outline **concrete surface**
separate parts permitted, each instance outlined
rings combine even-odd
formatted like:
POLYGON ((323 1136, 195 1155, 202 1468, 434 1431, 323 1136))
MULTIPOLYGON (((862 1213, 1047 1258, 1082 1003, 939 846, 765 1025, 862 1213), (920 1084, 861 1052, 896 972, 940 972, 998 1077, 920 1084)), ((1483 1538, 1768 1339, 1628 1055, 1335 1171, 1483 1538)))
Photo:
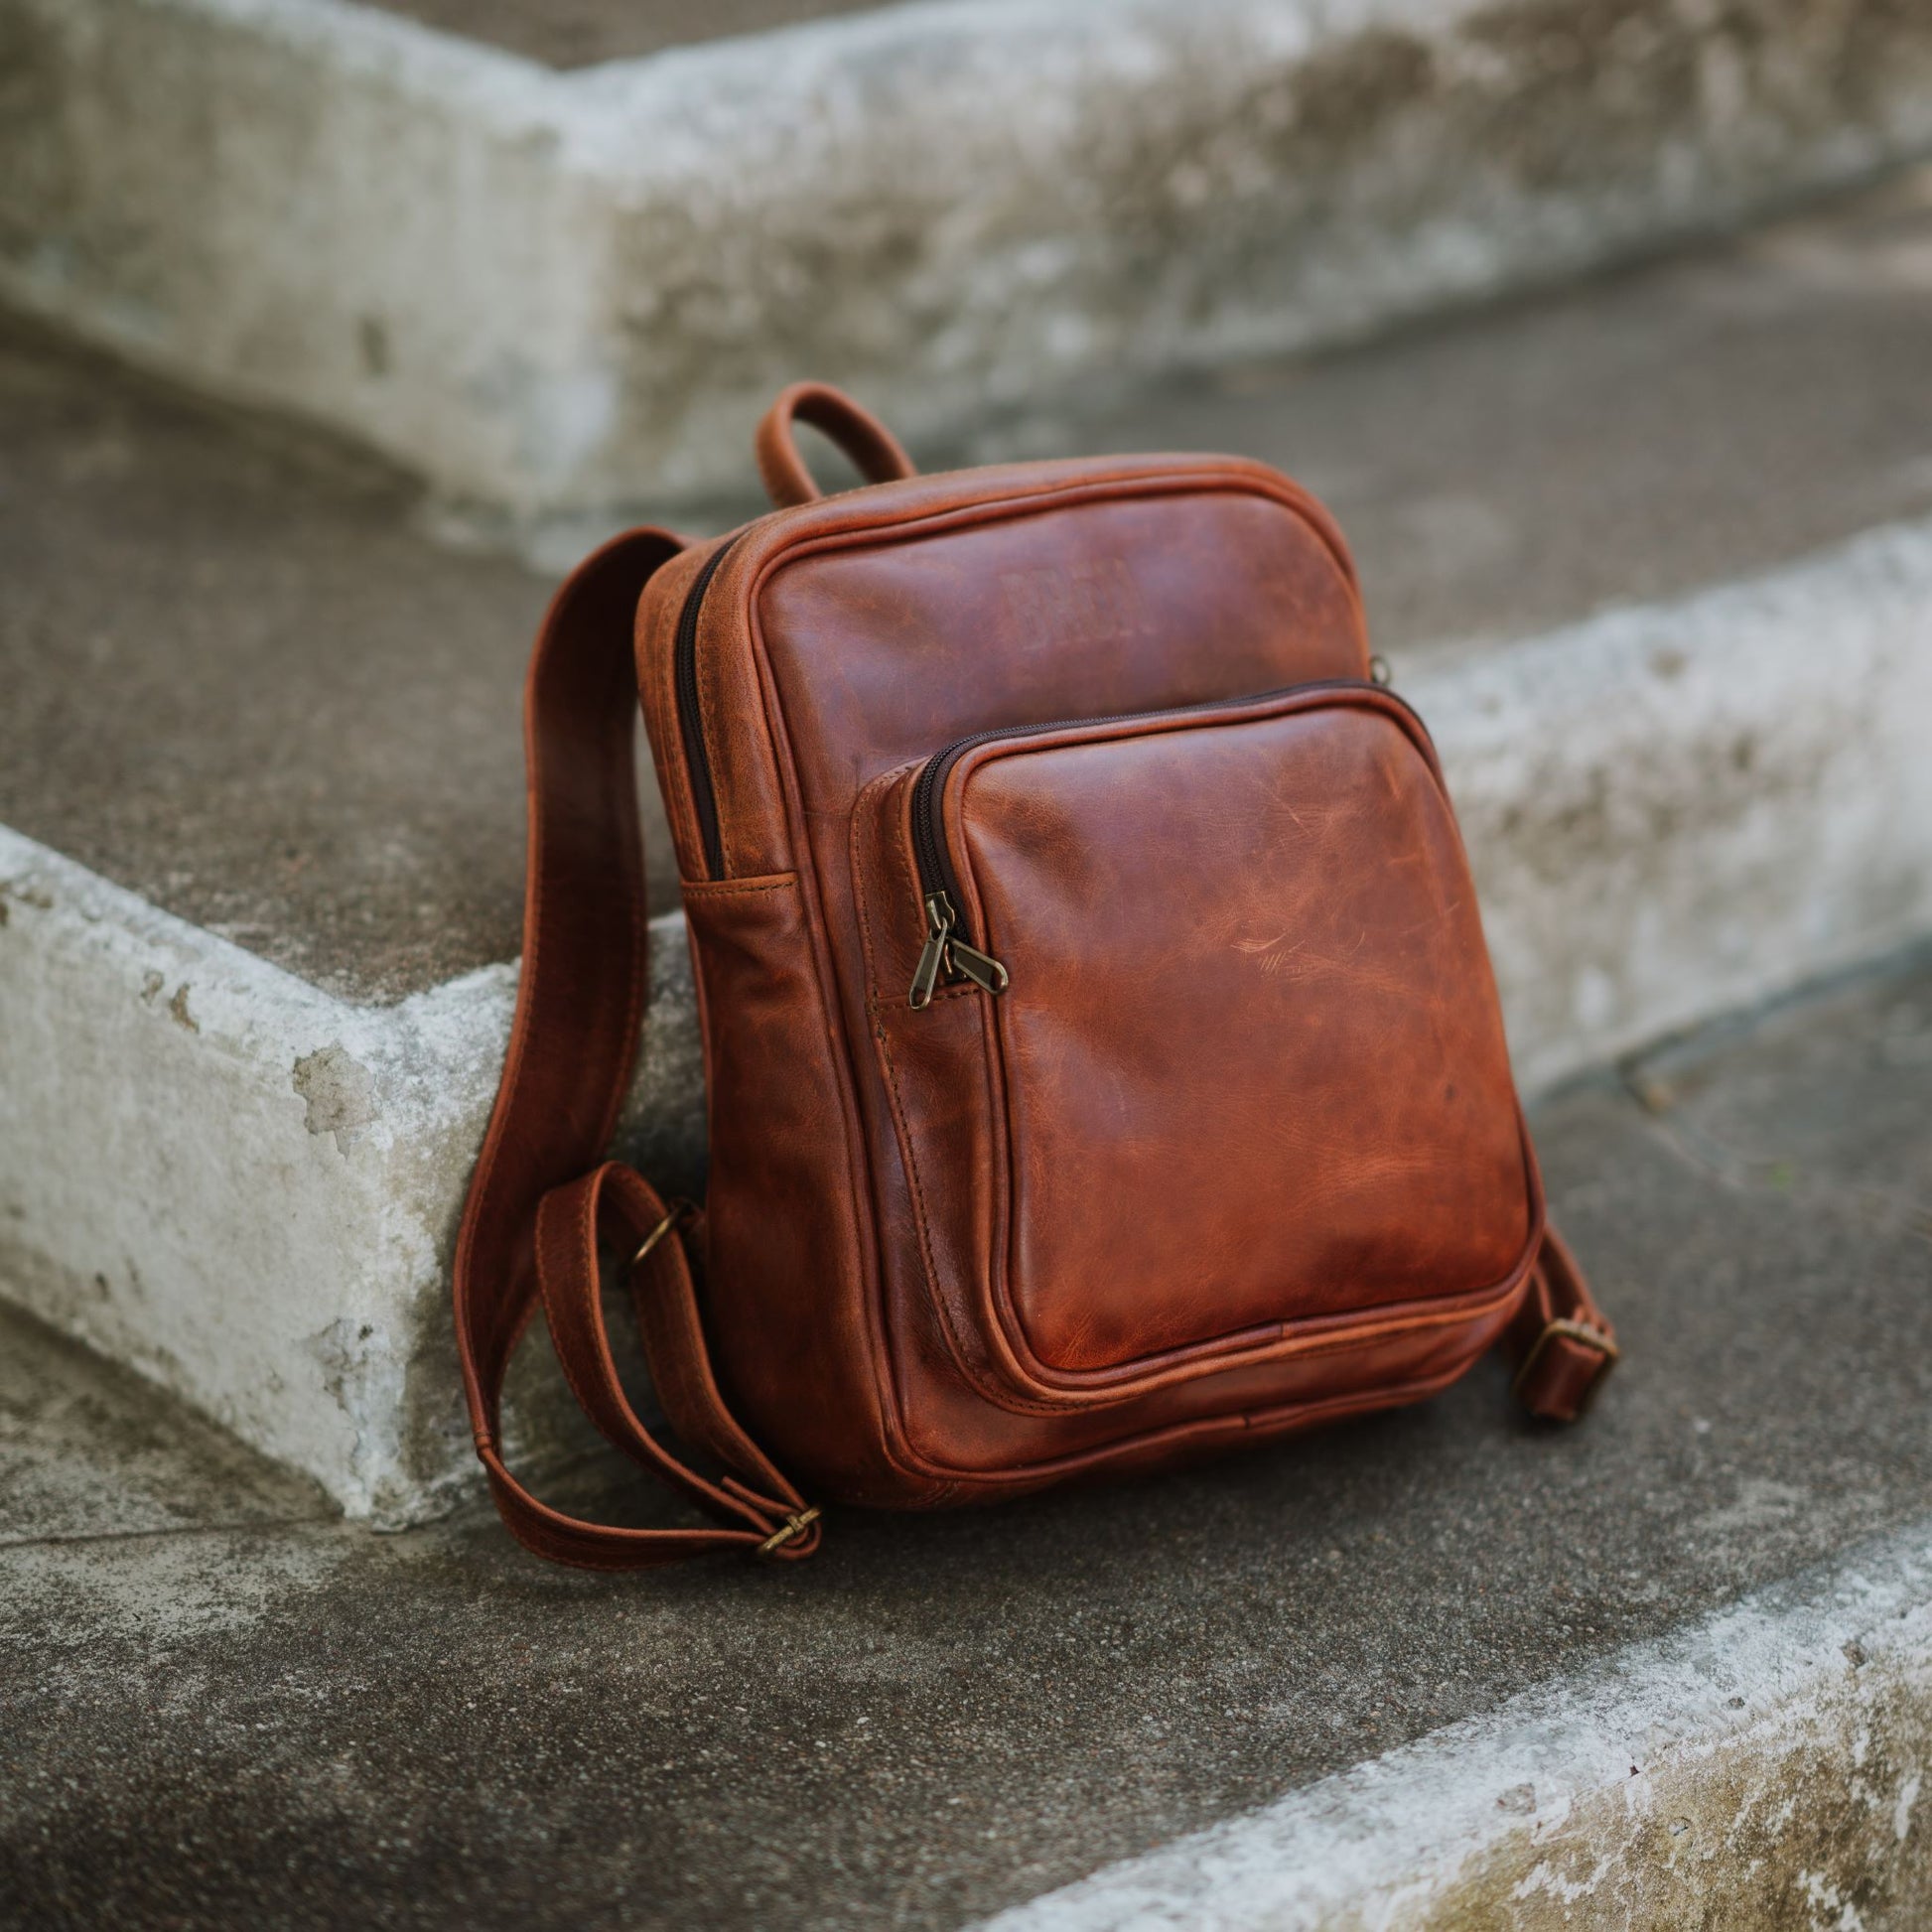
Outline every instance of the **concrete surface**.
POLYGON ((1786 569, 1665 605, 1613 611, 1543 637, 1419 665, 1396 683, 1430 724, 1472 863, 1519 1080, 1533 1091, 1580 1067, 1932 927, 1932 521, 1892 526, 1786 569))
MULTIPOLYGON (((411 528, 419 494, 394 474, 309 435, 184 402, 112 366, 19 331, 0 335, 0 664, 9 700, 0 710, 0 818, 171 910, 337 994, 391 1001, 515 955, 522 892, 521 679, 550 581, 504 559, 440 550, 411 528)), ((668 834, 649 785, 656 910, 677 904, 668 834)))
POLYGON ((1401 662, 1419 645, 1524 636, 1603 607, 1660 600, 1765 569, 1886 521, 1932 511, 1932 168, 1921 168, 1715 247, 1414 329, 1365 348, 1313 357, 1258 359, 1153 387, 1124 404, 1073 384, 1013 422, 973 438, 960 453, 975 462, 1092 450, 1240 450, 1296 475, 1336 511, 1361 564, 1374 635, 1401 662))
POLYGON ((872 10, 567 74, 342 0, 5 0, 0 16, 0 295, 143 361, 245 401, 297 411, 349 432, 512 528, 731 488, 749 427, 778 385, 805 372, 853 384, 932 448, 1101 371, 1115 383, 1341 339, 1724 227, 1932 149, 1932 35, 1919 9, 1890 0, 1735 0, 1720 10, 1656 0, 972 0, 872 10))
POLYGON ((866 11, 887 0, 371 0, 377 5, 432 27, 513 52, 552 68, 567 69, 637 58, 671 48, 767 31, 832 16, 866 11))
POLYGON ((1314 1932, 1371 1925, 1381 1932, 1478 1927, 1813 1928, 1916 1927, 1932 1912, 1932 1880, 1920 1801, 1932 1739, 1932 1526, 1923 1525, 1856 1551, 1848 1564, 1776 1587, 1649 1644, 1635 1645, 1400 1749, 986 1921, 985 1932, 1120 1932, 1120 1928, 1184 1927, 1193 1932, 1314 1932))
MULTIPOLYGON (((1557 1433, 1514 1422, 1494 1364, 1426 1407, 1156 1480, 938 1518, 836 1513, 822 1558, 799 1571, 727 1564, 621 1581, 558 1572, 516 1553, 485 1513, 375 1540, 123 1382, 10 1316, 0 1354, 0 1918, 32 1926, 959 1926, 1141 1857, 1009 1922, 1031 1928, 1175 1924, 1913 1926, 1927 1907, 1922 1779, 1932 1743, 1932 965, 1923 954, 1570 1089, 1536 1113, 1554 1204, 1617 1318, 1627 1358, 1584 1427, 1557 1433), (1311 1848, 1333 1856, 1348 1903, 1311 1918, 1311 1848)), ((663 1517, 649 1490, 591 1451, 554 1493, 663 1517)))
MULTIPOLYGON (((378 1522, 432 1514, 473 1476, 448 1334, 445 1276, 464 1189, 493 1092, 512 994, 521 870, 516 687, 541 584, 510 563, 446 555, 412 532, 422 499, 396 478, 307 439, 182 406, 94 361, 14 337, 0 353, 0 1269, 13 1300, 177 1390, 378 1522)), ((1530 1087, 1932 928, 1932 433, 1911 279, 1928 229, 1918 182, 1706 262, 1659 268, 1601 292, 1603 325, 1571 299, 1496 316, 1492 345, 1468 329, 1282 372, 1247 396, 1237 447, 1295 450, 1349 503, 1383 644, 1439 738, 1474 855, 1520 1072, 1530 1087), (1674 349, 1654 406, 1631 381, 1631 335, 1674 349), (1624 573, 1657 600, 1596 611, 1624 573)), ((702 1094, 681 932, 659 926, 659 984, 623 1143, 662 1182, 693 1185, 702 1174, 702 1094)), ((1173 391, 1150 399, 1147 422, 1218 439, 1229 401, 1173 391)), ((555 1442, 554 1386, 516 1411, 534 1449, 555 1442)))
MULTIPOLYGON (((434 1512, 475 1475, 451 1333, 447 1283, 458 1218, 500 1069, 514 998, 514 968, 499 964, 384 1007, 342 1001, 0 827, 0 1291, 62 1328, 188 1397, 252 1445, 313 1475, 345 1508, 387 1524, 434 1512)), ((703 1103, 688 956, 677 916, 657 922, 651 1013, 621 1140, 634 1159, 684 1192, 702 1180, 703 1103)), ((540 1454, 567 1400, 556 1380, 538 1377, 511 1398, 512 1427, 540 1454)))

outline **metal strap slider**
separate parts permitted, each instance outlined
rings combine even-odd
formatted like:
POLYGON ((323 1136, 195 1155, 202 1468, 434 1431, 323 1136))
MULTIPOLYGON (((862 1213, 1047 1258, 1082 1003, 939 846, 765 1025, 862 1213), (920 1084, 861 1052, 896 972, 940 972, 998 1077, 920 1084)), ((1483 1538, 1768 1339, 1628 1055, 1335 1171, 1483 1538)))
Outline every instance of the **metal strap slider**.
POLYGON ((820 1508, 813 1506, 786 1517, 782 1527, 759 1546, 758 1555, 771 1555, 806 1530, 821 1514, 820 1508))
POLYGON ((631 1258, 630 1264, 633 1268, 642 1262, 673 1228, 695 1211, 695 1203, 682 1197, 673 1202, 663 1217, 645 1237, 631 1258))
POLYGON ((1512 1392, 1520 1399, 1524 1398, 1531 1379, 1551 1343, 1559 1339, 1572 1340, 1596 1351, 1600 1359, 1586 1394, 1586 1400, 1592 1399, 1609 1370, 1619 1358, 1619 1350, 1608 1334, 1587 1322, 1568 1317, 1549 1320, 1519 1366, 1512 1383, 1512 1392))

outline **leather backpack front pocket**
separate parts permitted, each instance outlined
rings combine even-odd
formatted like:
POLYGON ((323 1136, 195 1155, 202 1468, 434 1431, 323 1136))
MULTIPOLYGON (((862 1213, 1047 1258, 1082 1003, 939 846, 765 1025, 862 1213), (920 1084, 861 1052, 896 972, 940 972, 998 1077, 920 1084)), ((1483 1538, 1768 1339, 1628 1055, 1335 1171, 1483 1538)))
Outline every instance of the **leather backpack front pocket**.
POLYGON ((1517 1292, 1542 1232, 1541 1188, 1523 1128, 1468 868, 1427 734, 1403 704, 1375 686, 1346 682, 1178 711, 979 734, 876 782, 861 798, 853 835, 874 1033, 917 1223, 922 1267, 962 1367, 993 1398, 1027 1408, 1127 1400, 1162 1385, 1304 1350, 1357 1346, 1417 1324, 1469 1319, 1517 1292))

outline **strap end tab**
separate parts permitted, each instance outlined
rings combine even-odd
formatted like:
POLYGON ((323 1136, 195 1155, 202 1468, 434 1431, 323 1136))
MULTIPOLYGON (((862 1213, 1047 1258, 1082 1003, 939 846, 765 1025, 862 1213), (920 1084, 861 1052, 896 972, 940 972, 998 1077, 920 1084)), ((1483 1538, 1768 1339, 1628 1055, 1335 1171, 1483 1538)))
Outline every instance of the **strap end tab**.
POLYGON ((1512 1383, 1512 1392, 1533 1415, 1545 1419, 1566 1422, 1577 1421, 1590 1406, 1621 1353, 1611 1335, 1604 1329, 1583 1320, 1568 1317, 1549 1319, 1523 1358, 1512 1383))

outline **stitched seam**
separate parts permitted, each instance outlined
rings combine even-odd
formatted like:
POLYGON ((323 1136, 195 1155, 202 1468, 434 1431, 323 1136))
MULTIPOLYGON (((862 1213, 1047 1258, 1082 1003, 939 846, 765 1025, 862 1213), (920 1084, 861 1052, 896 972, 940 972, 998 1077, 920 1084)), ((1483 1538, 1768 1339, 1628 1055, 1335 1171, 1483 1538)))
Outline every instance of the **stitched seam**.
POLYGON ((1484 1300, 1449 1310, 1425 1310, 1396 1319, 1377 1321, 1371 1309, 1354 1324, 1298 1344, 1290 1322, 1278 1323, 1272 1336, 1232 1352, 1198 1374, 1174 1376, 1150 1391, 1132 1390, 1117 1399, 1124 1401, 1232 1370, 1348 1352, 1435 1328, 1478 1323, 1520 1297, 1528 1278, 1521 1263, 1499 1288, 1482 1292, 1484 1300))
MULTIPOLYGON (((703 843, 695 802, 694 778, 678 713, 675 685, 675 629, 689 585, 681 586, 668 611, 656 613, 645 625, 641 640, 633 619, 633 652, 639 663, 639 695, 644 707, 647 735, 659 777, 674 848, 695 853, 702 863, 703 843), (669 620, 672 647, 668 651, 660 647, 665 616, 669 620), (664 783, 673 748, 676 784, 664 783), (657 734, 649 732, 653 712, 665 723, 657 734), (658 757, 658 738, 663 738, 667 754, 658 757)), ((688 546, 678 554, 680 558, 699 555, 699 546, 688 546)))
POLYGON ((1315 1398, 1205 1417, 1144 1429, 1094 1449, 1046 1458, 1015 1468, 965 1471, 950 1487, 967 1495, 1033 1488, 1087 1473, 1098 1473, 1157 1445, 1193 1443, 1223 1437, 1231 1441, 1242 1434, 1260 1429, 1276 1435, 1302 1424, 1314 1425, 1326 1417, 1378 1411, 1422 1399, 1449 1385, 1467 1371, 1478 1351, 1472 1351, 1469 1360, 1429 1377, 1410 1377, 1336 1397, 1315 1398))
MULTIPOLYGON (((711 592, 725 573, 726 563, 721 561, 693 622, 693 664, 698 682, 698 726, 710 779, 713 813, 718 832, 720 860, 728 878, 732 857, 726 847, 723 813, 719 808, 719 750, 712 722, 723 708, 716 663, 719 652, 698 650, 697 645, 704 605, 711 605, 711 592)), ((695 806, 695 772, 691 774, 695 818, 702 822, 695 806)), ((699 847, 702 854, 702 834, 700 830, 699 847)))
POLYGON ((787 890, 796 884, 796 874, 788 874, 748 886, 731 882, 681 882, 681 891, 685 897, 709 898, 787 890))
POLYGON ((938 1273, 931 1249, 923 1191, 919 1177, 913 1136, 907 1124, 890 1046, 882 1028, 874 1035, 885 1070, 895 1120, 898 1127, 930 1293, 962 1373, 977 1392, 1002 1407, 1039 1415, 1064 1415, 1082 1405, 1021 1397, 1009 1390, 992 1387, 977 1367, 971 1364, 946 1297, 938 1286, 938 1273))
MULTIPOLYGON (((912 1137, 899 1090, 890 1045, 881 1021, 873 1026, 874 1040, 885 1071, 890 1103, 898 1136, 914 1207, 914 1218, 930 1294, 956 1355, 964 1353, 942 1290, 930 1242, 924 1198, 912 1137)), ((869 983, 877 984, 876 958, 866 877, 859 855, 860 826, 875 795, 902 776, 907 766, 883 774, 865 787, 855 801, 848 828, 848 854, 869 983)), ((974 1377, 962 1359, 960 1366, 971 1381, 974 1377)), ((869 1012, 875 1001, 868 1000, 869 1012)))

